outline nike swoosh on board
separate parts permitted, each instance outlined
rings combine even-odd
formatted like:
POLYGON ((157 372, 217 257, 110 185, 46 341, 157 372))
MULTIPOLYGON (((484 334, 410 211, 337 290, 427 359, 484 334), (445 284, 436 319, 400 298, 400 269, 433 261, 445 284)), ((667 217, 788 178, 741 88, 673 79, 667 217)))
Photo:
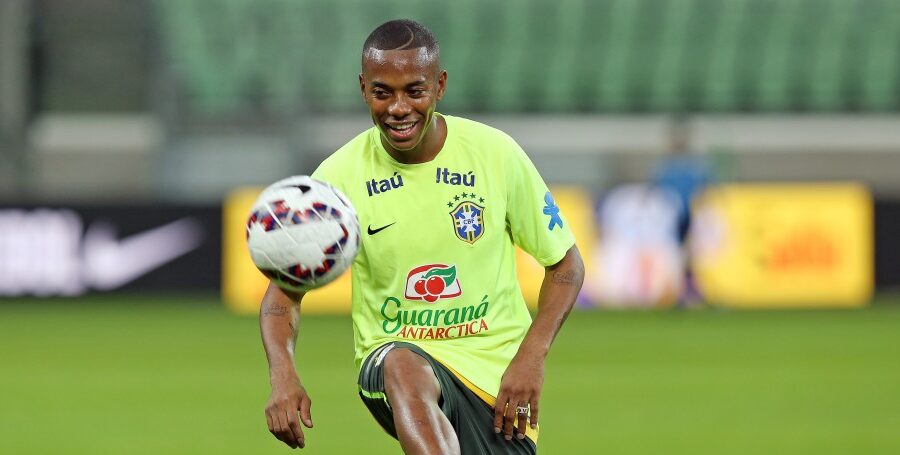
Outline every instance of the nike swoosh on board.
POLYGON ((391 226, 397 222, 394 222, 387 225, 377 228, 373 230, 370 224, 367 228, 367 232, 369 235, 373 235, 391 226))
POLYGON ((118 240, 114 226, 107 222, 96 222, 91 224, 86 231, 83 243, 85 274, 86 280, 92 287, 103 290, 114 289, 130 282, 163 265, 197 248, 203 242, 203 230, 199 222, 191 218, 182 219, 118 240))

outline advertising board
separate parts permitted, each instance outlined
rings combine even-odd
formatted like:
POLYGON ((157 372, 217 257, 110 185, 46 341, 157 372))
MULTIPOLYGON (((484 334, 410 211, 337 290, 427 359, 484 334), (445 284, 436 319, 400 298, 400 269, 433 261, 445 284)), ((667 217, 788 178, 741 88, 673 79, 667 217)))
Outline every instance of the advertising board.
POLYGON ((695 205, 695 230, 692 234, 694 270, 703 295, 709 302, 736 307, 852 307, 865 305, 872 295, 874 286, 873 259, 873 203, 869 192, 862 184, 741 184, 723 185, 709 189, 695 205))
POLYGON ((123 205, 20 206, 4 205, 0 207, 0 296, 74 296, 89 293, 119 291, 215 291, 219 285, 221 208, 213 206, 123 205))

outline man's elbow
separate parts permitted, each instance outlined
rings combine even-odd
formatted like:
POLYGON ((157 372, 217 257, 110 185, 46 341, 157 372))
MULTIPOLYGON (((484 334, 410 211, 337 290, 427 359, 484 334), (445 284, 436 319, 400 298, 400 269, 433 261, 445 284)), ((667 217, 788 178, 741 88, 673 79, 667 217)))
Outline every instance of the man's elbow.
POLYGON ((565 256, 556 264, 547 267, 547 272, 551 277, 554 283, 564 285, 573 286, 579 289, 582 287, 585 275, 585 269, 582 257, 576 245, 573 245, 567 252, 565 256))
POLYGON ((583 284, 585 276, 585 266, 581 255, 576 245, 573 245, 567 253, 566 258, 571 256, 572 264, 572 270, 575 271, 575 275, 577 279, 577 286, 580 290, 583 284))

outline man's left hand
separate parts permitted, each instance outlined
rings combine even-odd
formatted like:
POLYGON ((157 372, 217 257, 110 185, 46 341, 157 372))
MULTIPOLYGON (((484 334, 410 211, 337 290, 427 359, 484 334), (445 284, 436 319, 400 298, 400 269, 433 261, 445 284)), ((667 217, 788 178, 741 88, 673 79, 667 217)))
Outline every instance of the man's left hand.
POLYGON ((494 429, 495 433, 503 432, 506 440, 511 440, 513 436, 513 427, 517 429, 516 438, 524 439, 527 424, 536 429, 538 422, 538 405, 544 377, 544 361, 542 357, 525 354, 520 351, 512 360, 503 376, 494 409, 494 429), (521 413, 516 410, 521 407, 530 408, 530 412, 521 413))

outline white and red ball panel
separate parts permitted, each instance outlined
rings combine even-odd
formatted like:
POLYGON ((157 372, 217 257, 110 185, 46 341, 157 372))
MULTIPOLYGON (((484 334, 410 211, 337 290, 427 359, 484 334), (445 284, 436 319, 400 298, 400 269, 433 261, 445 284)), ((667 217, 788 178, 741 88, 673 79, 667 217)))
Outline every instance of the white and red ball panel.
POLYGON ((251 257, 256 266, 278 286, 288 290, 305 291, 320 287, 334 280, 349 267, 358 251, 359 241, 359 226, 355 210, 344 195, 330 185, 306 176, 294 176, 272 184, 262 192, 251 211, 247 224, 247 240, 251 257))

